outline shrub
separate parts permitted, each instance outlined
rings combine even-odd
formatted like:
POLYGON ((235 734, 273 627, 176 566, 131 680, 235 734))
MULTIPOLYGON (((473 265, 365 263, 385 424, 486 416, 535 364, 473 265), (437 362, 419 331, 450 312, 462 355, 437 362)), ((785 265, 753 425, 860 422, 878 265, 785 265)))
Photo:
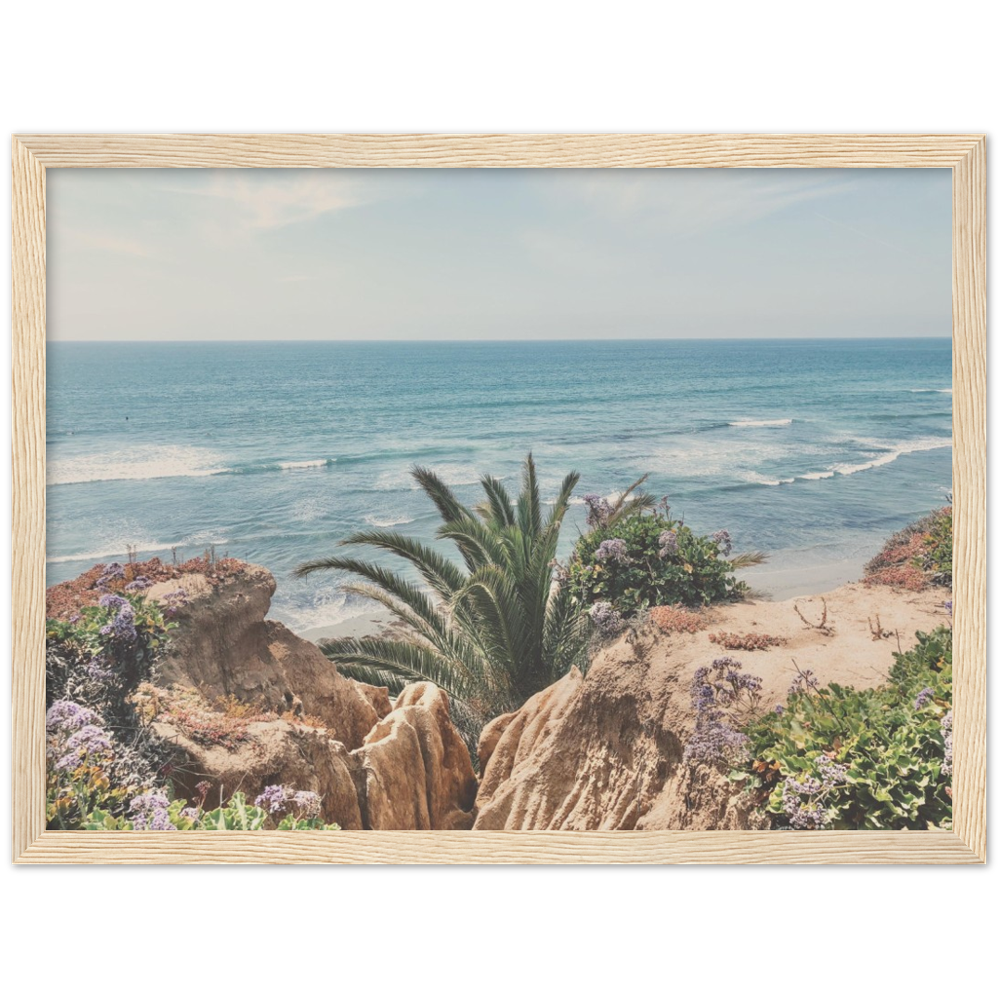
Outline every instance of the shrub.
POLYGON ((753 723, 747 731, 751 764, 731 775, 745 781, 775 825, 801 829, 924 829, 951 825, 950 759, 952 676, 952 638, 950 628, 940 627, 930 634, 919 633, 916 648, 896 655, 888 685, 861 691, 834 684, 821 688, 803 673, 790 693, 787 705, 753 723))
POLYGON ((881 585, 892 586, 914 591, 921 591, 931 584, 950 586, 952 582, 952 551, 953 547, 952 508, 946 507, 935 511, 891 536, 878 554, 866 564, 864 582, 868 586, 881 585))
POLYGON ((698 536, 682 522, 670 519, 668 510, 638 510, 610 521, 602 521, 591 507, 593 529, 578 540, 566 572, 566 584, 572 597, 585 607, 605 600, 626 618, 650 607, 669 605, 699 606, 739 598, 746 588, 735 580, 733 562, 725 558, 731 544, 726 533, 720 532, 715 536, 698 536))

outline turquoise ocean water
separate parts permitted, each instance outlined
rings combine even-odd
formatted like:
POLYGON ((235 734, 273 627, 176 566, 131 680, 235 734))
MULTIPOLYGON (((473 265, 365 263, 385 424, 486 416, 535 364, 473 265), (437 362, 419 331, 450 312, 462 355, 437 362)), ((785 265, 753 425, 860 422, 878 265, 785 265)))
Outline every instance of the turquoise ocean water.
MULTIPOLYGON (((737 549, 761 548, 771 555, 766 581, 773 586, 782 573, 821 577, 823 566, 857 565, 875 551, 884 536, 943 502, 951 485, 951 342, 926 340, 493 342, 487 343, 53 343, 48 347, 47 564, 49 584, 75 576, 96 562, 121 558, 133 543, 143 558, 199 555, 206 547, 269 567, 279 582, 271 615, 300 631, 342 621, 366 609, 340 592, 332 574, 295 581, 290 572, 298 562, 334 551, 337 541, 356 529, 384 525, 431 540, 436 523, 433 508, 407 475, 414 462, 436 468, 466 502, 478 498, 477 476, 486 473, 507 477, 512 490, 523 454, 533 449, 547 498, 570 468, 582 473, 578 493, 611 494, 648 471, 648 486, 697 530, 730 529, 737 549)), ((578 504, 562 536, 568 550, 584 520, 578 504)))

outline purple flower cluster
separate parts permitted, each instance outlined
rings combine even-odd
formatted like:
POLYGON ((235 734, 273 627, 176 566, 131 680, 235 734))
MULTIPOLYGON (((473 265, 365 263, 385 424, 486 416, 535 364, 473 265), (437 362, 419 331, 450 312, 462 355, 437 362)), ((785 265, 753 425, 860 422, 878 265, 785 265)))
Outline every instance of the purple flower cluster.
POLYGON ((748 737, 739 730, 744 715, 751 715, 758 706, 762 684, 761 678, 740 671, 741 662, 731 657, 723 657, 715 659, 710 667, 702 667, 696 671, 690 687, 692 705, 696 713, 695 729, 685 746, 684 762, 719 763, 734 763, 742 754, 748 737))
POLYGON ((829 789, 846 781, 848 769, 847 765, 835 762, 826 757, 820 757, 817 761, 817 768, 824 786, 829 789))
POLYGON ((288 802, 291 797, 291 790, 281 785, 271 785, 264 788, 263 792, 255 798, 255 805, 272 815, 287 812, 288 802))
POLYGON ((141 574, 128 584, 124 588, 126 592, 136 592, 145 590, 152 586, 152 581, 147 577, 141 574))
POLYGON ((187 593, 182 587, 161 596, 160 601, 164 608, 165 614, 169 617, 175 616, 187 600, 187 593))
POLYGON ((114 672, 110 665, 100 656, 90 660, 86 667, 86 672, 91 679, 100 683, 106 683, 110 681, 115 677, 114 672))
POLYGON ((68 737, 64 745, 64 755, 56 762, 56 768, 60 770, 72 770, 91 754, 95 755, 109 752, 112 747, 111 740, 105 730, 98 725, 90 724, 81 728, 68 737))
POLYGON ((782 807, 792 829, 811 830, 821 829, 827 822, 829 813, 815 797, 820 795, 824 790, 824 784, 818 778, 808 777, 800 781, 790 778, 786 779, 782 789, 782 807))
POLYGON ((658 543, 661 547, 659 551, 660 558, 665 558, 678 552, 677 532, 673 530, 666 530, 659 535, 658 539, 658 543))
POLYGON ((812 671, 808 669, 804 670, 798 669, 798 674, 788 689, 788 696, 806 694, 809 690, 818 691, 819 689, 818 680, 812 671))
POLYGON ((321 801, 321 797, 315 792, 303 790, 297 791, 287 786, 279 785, 272 785, 266 787, 263 791, 255 800, 255 805, 273 816, 291 812, 301 817, 314 818, 319 815, 321 801))
POLYGON ((314 818, 318 816, 320 811, 321 798, 318 793, 304 790, 294 792, 292 799, 295 810, 300 816, 308 818, 314 818))
POLYGON ((68 700, 60 700, 53 703, 46 713, 46 730, 50 734, 75 732, 85 727, 99 724, 101 720, 92 710, 68 700))
POLYGON ((591 622, 600 634, 605 637, 610 637, 619 634, 624 627, 624 620, 619 612, 608 602, 601 601, 594 604, 590 609, 591 622))
POLYGON ((176 826, 170 821, 168 810, 170 802, 167 796, 162 790, 151 790, 134 797, 130 803, 130 808, 133 818, 133 826, 135 830, 144 831, 168 831, 177 830, 176 826))
POLYGON ((106 590, 112 581, 119 580, 124 578, 124 569, 117 561, 104 565, 102 576, 97 579, 95 586, 99 589, 106 590))
POLYGON ((594 553, 594 560, 597 562, 612 562, 623 563, 627 562, 627 546, 625 540, 615 538, 603 540, 594 553))
POLYGON ((585 494, 583 500, 588 509, 587 521, 588 527, 595 528, 605 526, 615 510, 609 501, 597 494, 585 494))
POLYGON ((133 644, 137 641, 138 635, 135 625, 135 616, 133 607, 127 599, 115 594, 105 594, 100 600, 100 607, 115 611, 115 617, 99 629, 102 635, 111 637, 115 641, 129 644, 133 644))
POLYGON ((930 687, 926 687, 920 691, 916 697, 913 704, 914 709, 918 711, 924 707, 933 697, 934 689, 930 687))
POLYGON ((712 539, 716 542, 723 557, 728 557, 732 551, 732 540, 729 532, 723 529, 716 532, 712 535, 712 539))
POLYGON ((941 774, 947 776, 952 774, 953 768, 953 748, 952 711, 949 710, 941 720, 941 731, 944 742, 944 761, 941 770, 941 774))

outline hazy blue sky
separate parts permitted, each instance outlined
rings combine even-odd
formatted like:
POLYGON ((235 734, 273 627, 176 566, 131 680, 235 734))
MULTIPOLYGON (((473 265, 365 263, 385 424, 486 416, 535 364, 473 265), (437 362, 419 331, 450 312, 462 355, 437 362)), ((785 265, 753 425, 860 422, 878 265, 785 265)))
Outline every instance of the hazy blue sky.
POLYGON ((270 339, 407 339, 951 336, 951 175, 949 170, 167 170, 52 169, 47 172, 48 337, 55 340, 270 339))

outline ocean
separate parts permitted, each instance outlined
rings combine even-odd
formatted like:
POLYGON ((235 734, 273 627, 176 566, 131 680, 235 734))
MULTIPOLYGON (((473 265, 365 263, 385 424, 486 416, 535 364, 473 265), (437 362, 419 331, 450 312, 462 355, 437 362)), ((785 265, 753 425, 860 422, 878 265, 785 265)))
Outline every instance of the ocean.
MULTIPOLYGON (((438 522, 433 507, 408 475, 414 463, 435 468, 466 503, 478 499, 477 477, 497 474, 515 491, 520 462, 532 450, 547 500, 570 469, 582 474, 577 493, 612 494, 647 472, 649 488, 697 531, 730 530, 736 550, 761 549, 769 563, 744 574, 751 584, 780 598, 824 589, 852 579, 888 534, 946 501, 951 485, 951 342, 947 339, 839 340, 640 341, 51 343, 48 347, 47 504, 47 575, 49 584, 71 578, 97 562, 122 559, 133 544, 142 558, 190 558, 208 549, 269 567, 279 583, 271 614, 302 634, 353 619, 370 609, 342 592, 337 575, 291 576, 297 563, 337 551, 339 539, 368 526, 389 527, 431 541, 438 522)), ((561 532, 562 554, 568 553, 585 520, 579 501, 561 532)))

